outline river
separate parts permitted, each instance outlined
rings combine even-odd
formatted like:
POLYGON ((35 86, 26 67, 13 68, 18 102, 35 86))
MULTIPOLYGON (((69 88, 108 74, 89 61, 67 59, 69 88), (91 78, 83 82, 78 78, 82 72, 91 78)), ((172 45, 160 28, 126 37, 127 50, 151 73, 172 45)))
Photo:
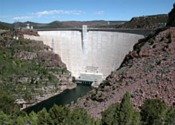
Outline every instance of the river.
POLYGON ((73 101, 76 102, 78 98, 83 96, 92 89, 91 85, 87 85, 77 84, 77 87, 73 89, 69 90, 66 90, 62 92, 62 93, 50 98, 35 105, 27 108, 28 109, 23 110, 26 111, 28 113, 30 113, 32 111, 37 112, 43 109, 44 108, 46 108, 48 110, 55 104, 60 105, 64 105, 69 104, 73 101))

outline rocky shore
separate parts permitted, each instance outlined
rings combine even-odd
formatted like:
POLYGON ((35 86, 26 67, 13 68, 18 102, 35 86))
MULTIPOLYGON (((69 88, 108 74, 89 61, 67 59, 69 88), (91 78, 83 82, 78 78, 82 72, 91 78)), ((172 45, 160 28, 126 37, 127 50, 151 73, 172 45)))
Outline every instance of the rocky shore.
POLYGON ((25 110, 24 109, 35 105, 41 102, 53 97, 59 94, 60 94, 66 90, 68 90, 75 89, 77 86, 77 84, 73 83, 71 84, 67 84, 61 85, 59 86, 59 90, 56 92, 52 93, 46 92, 44 95, 40 96, 36 96, 36 98, 34 102, 33 103, 29 102, 31 103, 27 102, 23 103, 24 104, 22 109, 21 107, 21 110, 25 110))

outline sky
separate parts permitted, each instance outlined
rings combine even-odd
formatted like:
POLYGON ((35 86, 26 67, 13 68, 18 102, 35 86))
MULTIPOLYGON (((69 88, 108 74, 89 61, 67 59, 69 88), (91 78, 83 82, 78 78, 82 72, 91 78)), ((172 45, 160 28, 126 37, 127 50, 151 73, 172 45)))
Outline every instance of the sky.
POLYGON ((132 17, 149 15, 160 14, 166 14, 171 10, 173 6, 174 0, 0 0, 0 21, 11 23, 18 21, 22 22, 29 21, 44 23, 46 23, 51 22, 56 20, 59 21, 79 21, 102 20, 130 20, 132 17))

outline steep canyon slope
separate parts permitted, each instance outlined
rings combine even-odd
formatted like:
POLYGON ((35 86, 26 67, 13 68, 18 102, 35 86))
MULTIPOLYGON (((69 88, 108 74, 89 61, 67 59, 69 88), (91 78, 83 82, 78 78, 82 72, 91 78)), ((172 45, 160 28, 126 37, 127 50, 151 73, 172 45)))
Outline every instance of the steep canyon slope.
MULTIPOLYGON (((164 29, 160 29, 156 31, 152 34, 147 37, 147 38, 139 40, 139 42, 135 45, 133 50, 126 56, 120 68, 111 73, 106 79, 100 86, 99 88, 92 91, 85 97, 81 99, 77 102, 76 106, 85 108, 92 116, 97 117, 101 117, 101 112, 108 108, 112 104, 117 103, 115 102, 120 102, 123 96, 127 91, 131 93, 134 106, 138 109, 142 105, 144 100, 152 98, 159 98, 165 102, 169 105, 175 105, 175 30, 174 26, 174 22, 168 23, 169 28, 164 29)), ((169 19, 174 19, 174 14, 169 14, 169 19)))
POLYGON ((75 87, 75 83, 72 83, 72 78, 69 71, 67 70, 66 65, 62 62, 60 57, 52 52, 50 47, 46 46, 40 41, 34 41, 28 40, 21 38, 18 40, 13 39, 14 32, 10 31, 5 33, 1 34, 0 39, 0 109, 4 107, 4 105, 9 104, 12 108, 14 105, 14 103, 20 104, 23 103, 30 105, 46 99, 54 95, 59 93, 65 89, 75 87), (12 103, 11 105, 5 98, 8 98, 12 103))

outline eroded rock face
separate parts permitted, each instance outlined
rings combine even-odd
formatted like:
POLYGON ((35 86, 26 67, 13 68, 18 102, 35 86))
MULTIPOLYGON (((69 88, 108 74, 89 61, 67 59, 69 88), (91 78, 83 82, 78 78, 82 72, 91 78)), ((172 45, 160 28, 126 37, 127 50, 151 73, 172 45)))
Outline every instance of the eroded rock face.
POLYGON ((175 25, 175 4, 174 2, 173 8, 169 14, 168 13, 169 18, 167 24, 167 26, 171 26, 174 27, 175 25))
POLYGON ((163 100, 170 105, 175 105, 175 47, 175 28, 171 28, 164 31, 160 31, 156 33, 156 34, 145 39, 140 40, 134 47, 134 50, 127 55, 123 63, 119 69, 113 72, 108 76, 104 82, 97 90, 93 90, 90 94, 85 97, 76 104, 80 107, 85 107, 90 114, 95 117, 100 117, 102 112, 113 103, 120 102, 123 96, 128 90, 132 95, 132 101, 136 108, 139 108, 145 99, 152 98, 159 98, 163 100))

